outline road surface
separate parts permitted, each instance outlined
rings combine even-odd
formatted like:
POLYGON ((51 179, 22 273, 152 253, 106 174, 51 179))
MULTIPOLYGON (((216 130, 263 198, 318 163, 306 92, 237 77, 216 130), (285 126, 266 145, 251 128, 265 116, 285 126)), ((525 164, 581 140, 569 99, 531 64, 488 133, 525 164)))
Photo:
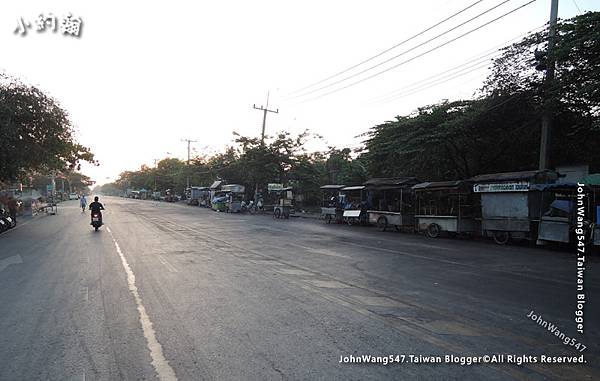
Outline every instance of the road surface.
POLYGON ((0 380, 480 380, 600 380, 599 342, 600 302, 599 260, 588 260, 586 274, 585 336, 577 334, 574 320, 576 269, 575 257, 567 252, 519 246, 500 247, 489 242, 460 239, 432 239, 412 234, 378 231, 374 228, 327 224, 309 219, 274 220, 268 216, 232 215, 184 205, 105 197, 105 225, 96 233, 89 224, 89 213, 82 213, 76 201, 62 202, 57 215, 36 217, 0 236, 0 380), (522 356, 577 356, 582 354, 527 316, 532 313, 584 344, 586 364, 496 363, 465 365, 458 363, 427 364, 423 361, 450 356, 481 356, 499 354, 522 356), (389 356, 404 363, 372 364, 343 362, 365 355, 389 356))

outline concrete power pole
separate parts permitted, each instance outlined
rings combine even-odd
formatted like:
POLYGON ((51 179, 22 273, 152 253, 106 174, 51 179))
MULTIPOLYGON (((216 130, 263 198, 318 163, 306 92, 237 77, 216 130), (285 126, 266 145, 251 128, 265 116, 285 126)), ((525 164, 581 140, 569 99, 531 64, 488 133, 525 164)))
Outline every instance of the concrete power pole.
POLYGON ((556 31, 556 26, 558 14, 558 0, 552 0, 551 5, 550 19, 548 40, 547 57, 547 66, 544 81, 544 109, 542 115, 539 166, 540 170, 548 169, 550 165, 550 149, 552 124, 553 120, 552 115, 552 95, 550 94, 554 80, 555 68, 555 61, 553 55, 553 50, 555 45, 556 31))
POLYGON ((192 140, 188 138, 189 139, 184 139, 180 140, 183 142, 187 142, 187 164, 186 162, 187 170, 187 188, 191 187, 190 186, 189 166, 190 162, 190 144, 193 142, 197 142, 196 140, 192 140))
MULTIPOLYGON (((154 179, 154 187, 153 192, 155 193, 157 190, 157 173, 156 175, 157 168, 157 164, 159 160, 160 159, 154 159, 154 166, 155 170, 154 179)), ((154 195, 153 196, 154 198, 154 195)))
POLYGON ((265 131, 266 123, 267 112, 278 113, 279 110, 272 110, 268 109, 269 98, 269 94, 268 92, 266 106, 264 107, 261 105, 260 107, 256 107, 255 103, 252 108, 263 111, 263 119, 261 137, 261 146, 264 146, 265 131))

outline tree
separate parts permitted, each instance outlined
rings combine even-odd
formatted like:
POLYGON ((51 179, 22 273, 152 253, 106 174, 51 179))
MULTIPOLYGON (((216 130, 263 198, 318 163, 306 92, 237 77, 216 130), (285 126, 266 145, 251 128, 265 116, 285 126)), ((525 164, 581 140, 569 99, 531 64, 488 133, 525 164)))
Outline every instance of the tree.
POLYGON ((544 99, 550 98, 554 115, 553 144, 551 151, 554 165, 588 162, 592 169, 600 169, 600 151, 596 148, 600 137, 599 115, 600 111, 600 49, 600 13, 588 13, 559 23, 556 50, 553 56, 557 63, 556 80, 549 89, 545 87, 542 73, 534 68, 534 52, 545 50, 546 32, 531 34, 519 42, 506 48, 496 61, 478 99, 440 103, 419 108, 415 113, 375 126, 366 135, 365 148, 361 156, 372 176, 414 176, 426 181, 464 179, 476 174, 531 169, 538 166, 541 111, 544 99))
POLYGON ((13 180, 24 176, 27 172, 76 169, 81 160, 94 162, 93 155, 89 149, 76 142, 73 135, 73 128, 66 111, 59 106, 58 102, 35 87, 25 85, 10 77, 0 74, 0 179, 8 179, 13 180))

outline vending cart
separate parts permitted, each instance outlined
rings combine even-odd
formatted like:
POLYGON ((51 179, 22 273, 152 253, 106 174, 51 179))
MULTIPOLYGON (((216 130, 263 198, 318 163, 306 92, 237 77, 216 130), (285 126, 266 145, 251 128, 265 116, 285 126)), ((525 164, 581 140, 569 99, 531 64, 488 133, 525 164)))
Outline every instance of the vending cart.
POLYGON ((505 244, 512 239, 520 239, 535 240, 537 235, 539 223, 542 215, 551 201, 542 199, 542 191, 538 189, 538 185, 555 183, 558 178, 558 173, 551 170, 533 170, 531 171, 511 172, 480 175, 469 179, 473 184, 473 191, 481 196, 481 211, 482 235, 492 237, 497 244, 505 244))
POLYGON ((340 203, 342 204, 343 212, 343 221, 350 225, 358 224, 365 225, 367 224, 367 201, 366 197, 367 193, 364 184, 359 186, 348 186, 341 189, 340 203))
POLYGON ((341 223, 343 220, 343 210, 341 202, 341 189, 345 187, 345 185, 324 185, 320 187, 322 191, 321 218, 325 220, 325 222, 329 224, 332 222, 341 223))
POLYGON ((416 226, 419 232, 425 232, 430 238, 437 238, 442 232, 446 232, 449 236, 468 233, 477 233, 481 231, 480 216, 481 211, 478 194, 473 193, 472 183, 467 181, 445 181, 441 182, 427 182, 416 184, 413 188, 416 207, 416 226))
POLYGON ((412 187, 420 181, 413 177, 407 177, 405 178, 373 178, 364 183, 367 191, 368 220, 370 224, 376 225, 379 229, 383 231, 392 226, 399 231, 403 228, 408 228, 412 230, 414 226, 414 217, 413 196, 412 187))
POLYGON ((243 185, 235 184, 229 184, 221 186, 221 191, 226 194, 226 211, 230 213, 239 213, 241 210, 242 201, 244 201, 245 192, 245 188, 243 185))
POLYGON ((288 219, 293 212, 293 191, 291 187, 286 187, 278 190, 277 192, 278 198, 277 202, 274 206, 273 211, 273 218, 279 219, 281 218, 288 219))

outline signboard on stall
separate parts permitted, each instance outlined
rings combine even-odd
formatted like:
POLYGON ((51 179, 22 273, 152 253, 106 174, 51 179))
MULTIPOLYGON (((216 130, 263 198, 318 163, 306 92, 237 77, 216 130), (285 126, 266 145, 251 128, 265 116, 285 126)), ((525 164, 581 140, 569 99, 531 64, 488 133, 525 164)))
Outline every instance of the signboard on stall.
POLYGON ((267 188, 269 192, 275 191, 279 191, 283 189, 283 184, 277 183, 269 183, 267 188))
POLYGON ((478 184, 474 185, 473 190, 476 193, 484 193, 507 192, 523 192, 529 190, 529 182, 522 182, 518 183, 500 183, 482 184, 478 184))

